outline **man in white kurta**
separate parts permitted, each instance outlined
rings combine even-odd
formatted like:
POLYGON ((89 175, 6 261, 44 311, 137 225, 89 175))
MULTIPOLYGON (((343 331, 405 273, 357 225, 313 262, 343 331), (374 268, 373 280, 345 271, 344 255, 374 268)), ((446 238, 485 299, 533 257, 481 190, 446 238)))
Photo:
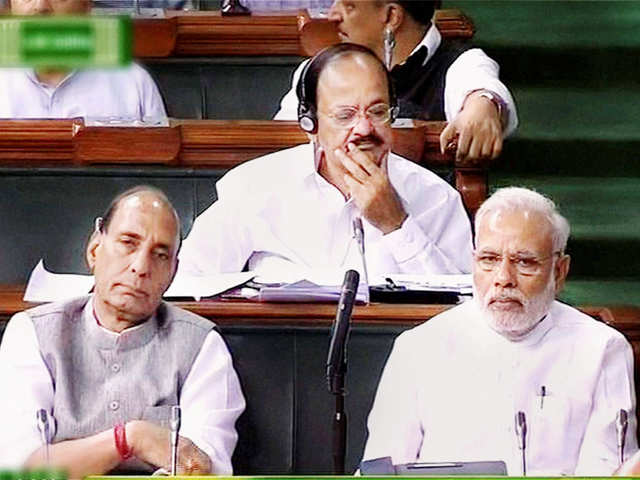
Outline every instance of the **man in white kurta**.
POLYGON ((102 69, 69 71, 55 86, 40 79, 34 69, 0 69, 0 118, 68 118, 81 117, 88 121, 106 124, 113 123, 144 123, 164 126, 167 122, 164 104, 157 87, 149 74, 139 65, 134 64, 128 67, 108 70, 102 69))
POLYGON ((523 475, 522 455, 515 431, 516 412, 524 412, 527 426, 525 457, 527 475, 610 475, 618 465, 615 419, 620 408, 628 411, 630 419, 626 445, 626 457, 637 449, 632 349, 621 333, 567 305, 552 300, 568 271, 568 257, 563 253, 568 233, 551 208, 535 206, 545 202, 539 194, 522 189, 504 189, 496 194, 479 210, 474 265, 475 299, 443 313, 398 337, 383 372, 369 420, 369 434, 363 460, 391 456, 394 463, 454 461, 505 461, 509 475, 523 475), (552 218, 553 227, 545 219, 552 218))
MULTIPOLYGON (((158 89, 148 72, 136 63, 122 68, 70 70, 63 68, 0 68, 0 118, 31 119, 67 118, 82 117, 85 121, 106 124, 139 124, 164 125, 168 123, 163 102, 158 89)), ((92 0, 10 0, 11 14, 16 15, 89 15, 92 0)))
MULTIPOLYGON (((181 250, 179 268, 192 274, 241 271, 247 261, 249 270, 294 271, 298 268, 320 269, 332 266, 362 270, 362 261, 353 233, 352 221, 361 214, 354 202, 346 200, 335 187, 318 174, 314 161, 313 145, 305 144, 251 161, 236 167, 217 182, 218 200, 197 218, 181 250)), ((434 173, 394 154, 390 154, 388 164, 390 179, 409 214, 402 227, 386 235, 363 218, 365 255, 370 275, 398 272, 417 273, 457 273, 469 271, 471 259, 469 252, 470 240, 469 221, 457 192, 434 173)))
POLYGON ((470 271, 470 225, 458 193, 433 173, 390 152, 392 136, 388 71, 372 51, 355 44, 338 44, 316 56, 306 78, 306 102, 315 125, 308 132, 312 142, 260 158, 237 167, 217 182, 218 201, 197 218, 183 246, 180 257, 180 271, 195 274, 240 271, 247 262, 250 269, 284 272, 289 269, 354 268, 362 273, 364 264, 354 237, 353 219, 362 218, 366 260, 369 276, 388 273, 460 273, 470 271))
POLYGON ((182 474, 232 474, 231 458, 237 439, 235 421, 244 409, 244 398, 228 351, 222 339, 208 320, 160 301, 175 275, 180 241, 180 221, 165 194, 150 187, 136 187, 116 197, 104 216, 98 219, 86 249, 86 257, 95 279, 94 295, 63 302, 43 305, 17 314, 9 322, 0 347, 0 381, 11 386, 0 398, 0 422, 11 434, 0 439, 0 468, 34 468, 47 465, 67 471, 71 478, 105 474, 111 471, 150 471, 170 468, 169 421, 172 406, 179 405, 183 411, 177 471, 182 474), (44 446, 37 427, 36 413, 42 408, 54 419, 50 423, 50 449, 44 446))

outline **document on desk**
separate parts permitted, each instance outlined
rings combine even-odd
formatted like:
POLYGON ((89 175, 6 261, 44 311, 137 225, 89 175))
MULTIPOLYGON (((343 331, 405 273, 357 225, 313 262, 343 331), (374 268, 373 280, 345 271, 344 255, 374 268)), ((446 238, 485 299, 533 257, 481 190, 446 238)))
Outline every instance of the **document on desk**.
MULTIPOLYGON (((41 258, 31 274, 24 295, 24 300, 31 302, 48 302, 59 301, 88 294, 94 286, 94 279, 92 275, 54 273, 47 270, 41 258)), ((164 298, 191 297, 197 300, 215 295, 245 283, 255 276, 255 272, 241 272, 237 273, 220 274, 198 277, 180 275, 175 278, 171 286, 164 294, 164 298)))
MULTIPOLYGON (((259 272, 254 281, 259 290, 258 299, 264 302, 335 302, 339 300, 345 275, 345 271, 341 269, 304 269, 298 267, 284 271, 278 272, 265 269, 259 272)), ((363 280, 358 287, 356 298, 356 303, 369 303, 369 297, 368 286, 363 280)))
POLYGON ((472 294, 472 274, 404 274, 394 273, 386 275, 380 275, 373 278, 372 286, 382 286, 417 291, 451 292, 461 295, 468 295, 472 294))

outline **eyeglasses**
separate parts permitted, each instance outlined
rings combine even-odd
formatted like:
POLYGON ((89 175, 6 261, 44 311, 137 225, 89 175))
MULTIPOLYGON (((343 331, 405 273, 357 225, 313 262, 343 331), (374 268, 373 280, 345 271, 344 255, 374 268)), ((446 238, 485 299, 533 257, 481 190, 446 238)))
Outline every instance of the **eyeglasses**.
MULTIPOLYGON (((543 257, 537 257, 529 255, 517 254, 507 256, 509 264, 514 266, 518 272, 523 275, 538 275, 542 270, 544 263, 556 256, 560 256, 563 252, 557 251, 550 255, 543 257)), ((504 256, 496 253, 474 253, 475 259, 478 266, 484 271, 491 272, 497 269, 503 263, 504 256)))
POLYGON ((332 119, 335 124, 343 128, 350 128, 356 125, 362 115, 363 115, 372 123, 377 125, 384 124, 390 121, 393 109, 387 103, 379 103, 371 106, 363 111, 361 109, 354 107, 344 107, 339 109, 334 112, 327 113, 319 112, 323 115, 332 119))

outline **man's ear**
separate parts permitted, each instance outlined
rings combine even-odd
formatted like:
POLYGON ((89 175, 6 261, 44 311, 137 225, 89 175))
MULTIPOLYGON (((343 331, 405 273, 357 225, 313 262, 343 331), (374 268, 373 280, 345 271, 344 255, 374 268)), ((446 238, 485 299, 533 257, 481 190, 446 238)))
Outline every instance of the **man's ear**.
POLYGON ((555 264, 554 268, 555 286, 555 291, 557 295, 563 288, 568 274, 570 265, 570 255, 562 254, 558 259, 555 264))
POLYGON ((384 5, 385 26, 391 29, 395 33, 400 27, 404 21, 405 17, 405 12, 403 8, 399 4, 391 2, 384 5))
POLYGON ((97 249, 100 247, 102 238, 102 233, 96 230, 92 234, 87 245, 86 254, 86 261, 88 266, 91 273, 93 273, 96 260, 97 249))

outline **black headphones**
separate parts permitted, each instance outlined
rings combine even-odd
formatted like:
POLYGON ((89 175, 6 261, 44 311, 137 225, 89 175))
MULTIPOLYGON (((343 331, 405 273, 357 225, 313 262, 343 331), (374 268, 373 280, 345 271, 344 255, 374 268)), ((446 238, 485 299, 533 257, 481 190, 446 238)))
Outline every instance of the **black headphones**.
POLYGON ((302 71, 297 84, 296 91, 299 100, 298 107, 298 120, 300 128, 311 135, 317 132, 318 124, 316 106, 317 108, 317 97, 315 106, 308 101, 307 93, 308 89, 307 85, 309 72, 316 63, 321 62, 319 69, 315 77, 315 83, 314 88, 317 92, 317 83, 321 73, 325 66, 336 56, 348 52, 357 52, 369 54, 378 61, 386 73, 387 78, 388 92, 391 110, 391 122, 393 122, 397 116, 398 112, 397 100, 392 78, 390 73, 378 58, 375 53, 366 47, 357 44, 349 43, 341 43, 325 48, 307 62, 302 71))
POLYGON ((306 91, 307 73, 313 63, 319 55, 316 55, 307 62, 302 71, 297 86, 297 95, 299 99, 297 116, 300 128, 307 133, 314 134, 317 132, 317 115, 315 109, 308 104, 306 91))

